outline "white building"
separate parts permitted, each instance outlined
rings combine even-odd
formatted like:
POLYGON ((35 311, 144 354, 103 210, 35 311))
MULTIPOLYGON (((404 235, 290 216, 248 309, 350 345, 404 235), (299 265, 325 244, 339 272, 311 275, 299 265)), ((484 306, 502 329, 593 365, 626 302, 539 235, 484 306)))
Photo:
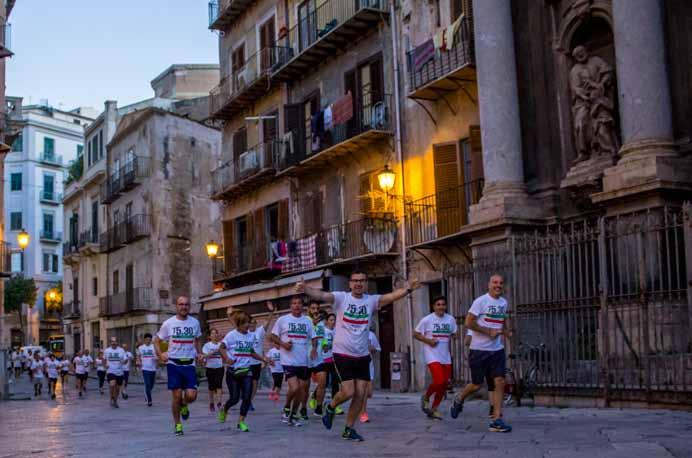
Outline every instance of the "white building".
POLYGON ((16 246, 16 236, 23 229, 30 234, 30 244, 23 253, 18 251, 12 254, 11 271, 34 279, 38 288, 37 304, 28 318, 27 334, 23 337, 25 342, 45 343, 50 334, 62 334, 61 318, 58 313, 46 312, 44 306, 44 295, 47 290, 56 286, 62 278, 62 243, 64 230, 63 223, 62 194, 69 164, 82 155, 84 148, 84 128, 93 120, 90 109, 79 109, 64 111, 49 106, 31 105, 22 107, 22 117, 25 123, 20 136, 14 143, 12 150, 6 157, 4 175, 4 207, 6 226, 6 239, 16 246))

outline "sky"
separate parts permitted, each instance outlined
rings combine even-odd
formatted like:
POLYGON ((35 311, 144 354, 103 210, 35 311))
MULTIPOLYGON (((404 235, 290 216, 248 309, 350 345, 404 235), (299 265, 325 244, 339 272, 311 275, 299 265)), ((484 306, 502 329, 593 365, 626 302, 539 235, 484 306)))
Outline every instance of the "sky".
POLYGON ((6 95, 25 97, 23 104, 38 103, 44 98, 54 107, 67 110, 82 106, 92 107, 101 113, 104 100, 117 100, 119 107, 154 96, 149 82, 170 65, 176 63, 218 63, 218 37, 208 29, 208 0, 18 0, 8 20, 12 25, 11 50, 16 54, 7 60, 6 95))

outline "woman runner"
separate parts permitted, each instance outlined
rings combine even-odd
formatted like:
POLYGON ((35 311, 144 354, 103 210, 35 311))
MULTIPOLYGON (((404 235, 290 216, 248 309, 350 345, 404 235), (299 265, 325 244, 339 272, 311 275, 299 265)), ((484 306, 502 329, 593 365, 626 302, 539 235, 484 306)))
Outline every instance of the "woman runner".
POLYGON ((106 376, 106 364, 105 359, 103 355, 103 351, 99 349, 95 363, 97 372, 99 391, 102 396, 105 393, 103 388, 106 376))
POLYGON ((210 340, 203 346, 202 351, 206 362, 205 367, 206 375, 208 383, 209 397, 209 408, 210 412, 215 412, 215 404, 221 410, 223 392, 222 388, 224 373, 223 360, 220 351, 221 342, 219 333, 217 329, 211 329, 210 334, 210 340))

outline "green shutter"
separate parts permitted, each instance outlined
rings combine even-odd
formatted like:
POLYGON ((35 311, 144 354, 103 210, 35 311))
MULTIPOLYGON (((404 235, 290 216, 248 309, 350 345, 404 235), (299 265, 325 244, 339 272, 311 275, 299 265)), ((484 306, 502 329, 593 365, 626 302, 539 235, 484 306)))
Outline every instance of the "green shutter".
POLYGON ((47 155, 53 155, 54 153, 55 140, 53 138, 45 137, 44 138, 44 153, 47 155))

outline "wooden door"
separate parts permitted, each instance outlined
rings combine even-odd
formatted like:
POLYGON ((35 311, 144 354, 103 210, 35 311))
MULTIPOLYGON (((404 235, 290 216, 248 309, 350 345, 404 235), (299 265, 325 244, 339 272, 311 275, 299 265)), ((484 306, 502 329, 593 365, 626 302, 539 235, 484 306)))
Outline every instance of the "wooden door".
POLYGON ((460 195, 461 178, 459 173, 458 152, 458 142, 433 145, 433 152, 435 183, 437 224, 437 238, 452 234, 458 231, 462 225, 462 199, 460 195))
POLYGON ((260 26, 260 49, 261 69, 263 72, 271 69, 271 68, 275 62, 274 52, 275 40, 275 18, 273 16, 260 26))

